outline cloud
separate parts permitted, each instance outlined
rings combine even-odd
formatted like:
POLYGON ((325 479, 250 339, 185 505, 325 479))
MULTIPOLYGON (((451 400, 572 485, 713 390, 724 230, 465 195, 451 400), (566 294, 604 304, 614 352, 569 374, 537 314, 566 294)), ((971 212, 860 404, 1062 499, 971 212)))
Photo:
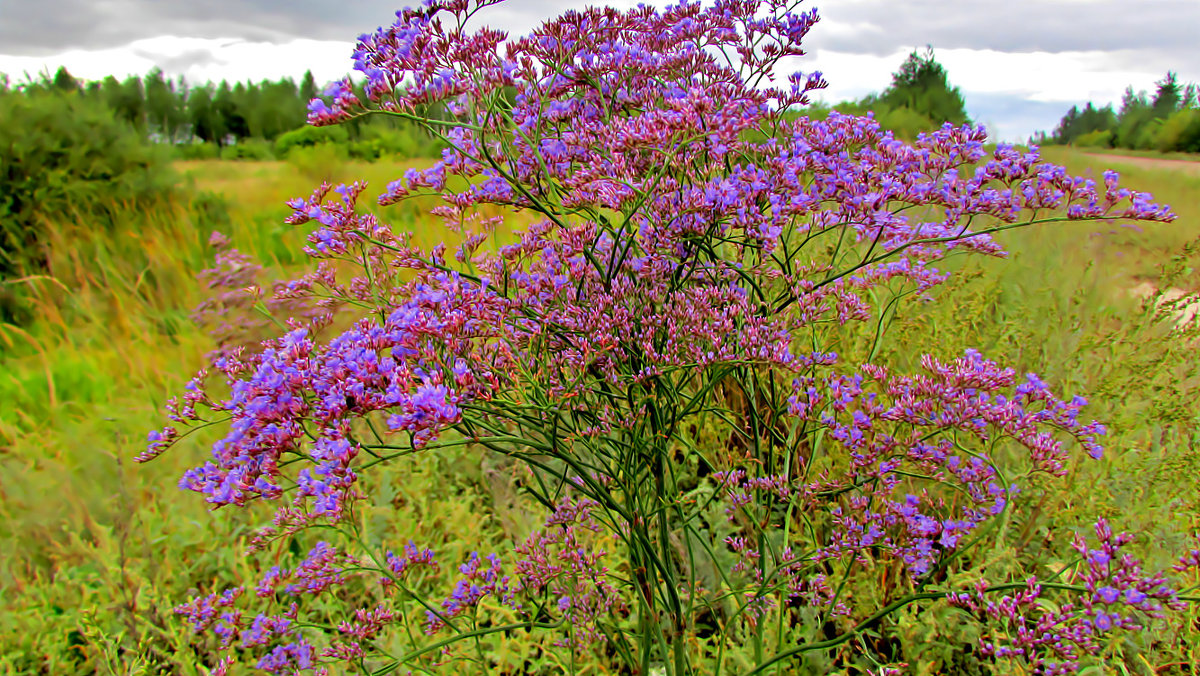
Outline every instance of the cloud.
POLYGON ((350 56, 353 46, 351 42, 292 39, 281 44, 225 38, 221 39, 163 36, 136 41, 126 46, 92 50, 72 50, 49 57, 17 57, 0 55, 0 73, 8 73, 19 81, 25 73, 55 72, 61 65, 77 77, 87 80, 99 80, 110 74, 119 78, 144 74, 154 68, 159 68, 170 77, 183 76, 190 82, 263 80, 284 77, 300 78, 306 70, 312 70, 319 84, 344 76, 351 69, 350 56))
MULTIPOLYGON (((813 48, 879 55, 926 44, 942 48, 990 49, 995 51, 1080 52, 1119 49, 1151 49, 1176 55, 1180 62, 1194 53, 1195 26, 1200 26, 1200 2, 1193 0, 968 0, 808 0, 822 11, 823 23, 812 35, 813 48)), ((348 40, 391 20, 396 9, 415 0, 20 0, 0 2, 0 44, 11 55, 42 55, 74 49, 104 49, 163 34, 285 43, 288 39, 348 40)), ((511 0, 484 12, 504 28, 526 27, 580 3, 566 0, 511 0)), ((616 6, 631 7, 636 1, 617 0, 616 6)))
MULTIPOLYGON (((74 50, 102 50, 161 35, 183 35, 199 38, 234 38, 255 42, 282 43, 297 39, 353 41, 358 35, 394 21, 396 9, 420 3, 414 0, 0 0, 0 49, 11 56, 44 56, 74 50)), ((483 11, 480 15, 503 29, 523 31, 579 3, 565 1, 512 0, 483 11)), ((637 0, 618 0, 605 3, 626 8, 637 5, 637 0)))
POLYGON ((1177 55, 1180 65, 1194 55, 1196 27, 1200 25, 1200 3, 1192 0, 1049 0, 925 0, 838 0, 820 4, 822 23, 812 34, 813 47, 880 55, 930 43, 936 48, 959 49, 964 48, 1010 52, 1081 52, 1114 50, 1153 50, 1177 55))
POLYGON ((282 43, 296 39, 329 40, 348 40, 393 18, 396 5, 392 0, 354 0, 339 2, 319 0, 16 0, 0 3, 0 44, 9 55, 40 56, 74 50, 102 50, 161 35, 183 35, 200 38, 236 38, 250 41, 282 43))

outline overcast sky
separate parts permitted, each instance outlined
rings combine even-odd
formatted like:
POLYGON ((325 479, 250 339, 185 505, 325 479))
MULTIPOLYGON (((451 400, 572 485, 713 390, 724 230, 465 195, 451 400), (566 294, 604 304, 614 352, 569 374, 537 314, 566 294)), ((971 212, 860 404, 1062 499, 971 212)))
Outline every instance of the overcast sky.
MULTIPOLYGON (((1049 130, 1072 104, 1118 102, 1127 84, 1150 91, 1167 70, 1177 71, 1182 82, 1200 82, 1200 0, 809 0, 802 7, 817 7, 822 19, 805 43, 810 54, 794 64, 803 71, 822 70, 831 86, 822 96, 832 102, 882 90, 908 52, 931 44, 953 83, 963 90, 971 117, 989 126, 996 138, 1020 141, 1036 130, 1049 130)), ((331 80, 350 70, 349 54, 356 36, 391 21, 400 3, 389 0, 0 0, 0 70, 15 79, 64 65, 79 78, 98 79, 106 75, 143 74, 155 66, 191 81, 296 77, 311 68, 319 81, 331 80)), ((578 4, 556 0, 512 0, 488 12, 486 21, 515 35, 560 11, 578 4)), ((610 4, 627 7, 637 3, 617 0, 610 4)))

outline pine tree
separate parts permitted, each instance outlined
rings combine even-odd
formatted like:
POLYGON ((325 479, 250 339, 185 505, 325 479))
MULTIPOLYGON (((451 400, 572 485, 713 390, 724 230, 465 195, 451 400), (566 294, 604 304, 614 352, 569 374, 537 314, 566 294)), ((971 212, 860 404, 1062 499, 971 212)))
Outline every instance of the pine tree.
POLYGON ((898 72, 894 73, 892 83, 878 98, 878 102, 892 109, 905 108, 924 116, 937 125, 947 122, 958 124, 969 122, 961 92, 957 87, 950 86, 945 68, 935 59, 932 47, 927 47, 925 54, 920 54, 915 50, 908 56, 898 72))
POLYGON ((65 92, 70 91, 77 91, 79 88, 79 82, 69 73, 65 67, 60 66, 53 80, 53 85, 54 89, 65 92))
POLYGON ((1157 89, 1151 107, 1153 116, 1159 119, 1167 117, 1179 109, 1183 98, 1183 89, 1177 81, 1176 73, 1169 71, 1163 79, 1156 83, 1157 89))
POLYGON ((300 85, 299 91, 300 97, 305 105, 312 99, 317 96, 318 92, 314 77, 311 70, 307 70, 300 85))

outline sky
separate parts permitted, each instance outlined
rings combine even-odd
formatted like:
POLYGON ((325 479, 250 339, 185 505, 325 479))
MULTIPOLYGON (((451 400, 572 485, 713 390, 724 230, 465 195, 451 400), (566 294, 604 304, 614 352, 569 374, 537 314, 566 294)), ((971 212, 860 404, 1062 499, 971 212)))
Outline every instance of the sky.
MULTIPOLYGON (((1176 71, 1181 82, 1200 82, 1200 0, 805 0, 800 9, 817 8, 822 19, 804 43, 809 54, 792 62, 793 70, 822 71, 831 86, 819 97, 834 103, 884 89, 908 52, 930 46, 964 96, 969 114, 1000 140, 1023 140, 1038 130, 1050 131, 1071 105, 1118 103, 1126 87, 1151 91, 1168 70, 1176 71)), ((319 82, 335 79, 351 70, 349 55, 357 35, 393 21, 397 0, 0 0, 0 71, 17 80, 62 66, 84 80, 144 73, 155 67, 191 82, 295 77, 311 69, 319 82)), ((558 0, 511 0, 488 10, 481 20, 516 36, 565 9, 582 5, 558 0)), ((608 4, 625 8, 638 3, 630 0, 614 0, 608 4)))

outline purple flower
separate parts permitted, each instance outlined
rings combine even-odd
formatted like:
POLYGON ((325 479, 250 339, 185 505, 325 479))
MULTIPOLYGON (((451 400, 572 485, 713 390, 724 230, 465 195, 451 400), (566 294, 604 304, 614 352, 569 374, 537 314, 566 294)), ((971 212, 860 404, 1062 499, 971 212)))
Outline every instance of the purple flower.
POLYGON ((1120 592, 1116 589, 1110 586, 1104 586, 1097 590, 1097 597, 1105 603, 1110 605, 1116 602, 1120 597, 1120 592))
MULTIPOLYGON (((949 567, 1017 503, 1013 475, 1065 475, 1075 448, 1100 458, 1103 426, 1082 417, 1086 401, 968 350, 956 358, 932 349, 909 374, 828 352, 835 343, 858 355, 856 322, 871 336, 903 293, 925 294, 950 276, 940 262, 952 253, 1004 254, 994 233, 1038 214, 1077 219, 1171 220, 1171 212, 1105 175, 1103 187, 1042 160, 1036 148, 988 147, 983 127, 947 125, 904 144, 872 118, 833 113, 821 121, 791 114, 825 83, 820 73, 795 73, 779 88, 771 80, 818 19, 781 3, 743 0, 568 12, 522 37, 470 25, 490 0, 428 0, 358 40, 352 58, 364 89, 340 79, 309 104, 309 122, 323 126, 371 112, 414 121, 446 144, 440 160, 389 181, 377 204, 428 209, 447 226, 450 244, 419 247, 403 209, 396 227, 360 200, 367 184, 326 185, 289 202, 287 224, 305 229, 312 271, 268 289, 262 267, 221 243, 216 267, 202 277, 219 295, 202 309, 226 347, 167 409, 173 426, 151 434, 143 460, 155 456, 197 427, 213 425, 219 438, 179 483, 217 507, 269 502, 276 517, 252 542, 257 549, 292 541, 305 527, 343 527, 357 534, 363 473, 400 456, 470 444, 524 462, 512 479, 553 512, 544 524, 502 556, 473 553, 456 569, 442 570, 431 548, 359 555, 322 540, 300 562, 272 559, 254 589, 259 599, 325 596, 274 616, 235 608, 236 594, 199 596, 179 611, 273 673, 320 669, 337 662, 374 663, 377 636, 419 601, 429 634, 498 626, 494 605, 534 626, 569 626, 560 644, 576 650, 619 633, 626 644, 659 645, 629 627, 668 627, 669 642, 690 640, 677 629, 698 625, 682 608, 722 608, 723 638, 752 631, 770 612, 794 626, 833 614, 868 617, 849 605, 880 596, 842 587, 894 567, 929 589, 961 576, 949 567), (363 576, 381 598, 333 622, 301 619, 301 610, 337 611, 363 576), (272 340, 238 331, 260 303, 284 313, 272 340), (730 522, 713 523, 707 510, 723 508, 730 522), (701 471, 676 472, 677 456, 701 471), (627 556, 610 576, 608 558, 627 556)), ((1095 547, 1076 541, 1075 600, 1048 605, 1036 578, 998 598, 985 585, 951 599, 987 625, 986 655, 1024 658, 1040 673, 1061 673, 1097 649, 1097 632, 1132 627, 1180 604, 1168 581, 1122 551, 1129 538, 1097 523, 1095 547)))

